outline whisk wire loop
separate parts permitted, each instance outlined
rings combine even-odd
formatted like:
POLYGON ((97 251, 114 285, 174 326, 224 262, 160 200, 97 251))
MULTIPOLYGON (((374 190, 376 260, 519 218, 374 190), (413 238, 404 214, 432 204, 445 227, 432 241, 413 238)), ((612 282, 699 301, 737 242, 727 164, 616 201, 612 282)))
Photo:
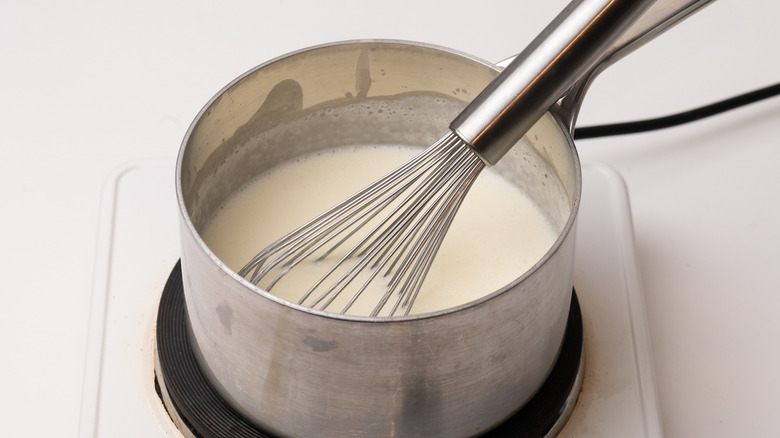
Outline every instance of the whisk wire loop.
MULTIPOLYGON (((433 170, 424 172, 414 178, 425 175, 424 181, 419 185, 381 222, 315 284, 305 295, 307 297, 330 275, 350 258, 356 257, 360 260, 318 298, 308 305, 315 307, 328 297, 321 308, 327 308, 372 260, 371 268, 372 272, 364 283, 354 294, 342 311, 345 314, 385 265, 396 255, 395 260, 384 275, 389 274, 398 260, 407 252, 406 248, 421 229, 433 212, 433 207, 441 202, 445 195, 440 195, 438 200, 432 201, 445 185, 452 173, 457 172, 458 164, 469 150, 452 149, 455 144, 445 142, 443 146, 450 148, 443 151, 442 159, 433 170), (423 220, 414 221, 423 213, 423 220), (422 209, 431 204, 427 212, 422 209), (357 251, 365 245, 363 252, 357 251)), ((371 315, 376 316, 398 285, 397 281, 393 280, 371 315)), ((409 254, 406 264, 410 265, 418 251, 409 254)), ((399 278, 407 271, 407 265, 395 275, 399 278)), ((401 293, 399 301, 406 295, 401 293)))
MULTIPOLYGON (((248 275, 250 271, 259 269, 272 254, 296 241, 306 241, 306 235, 316 235, 318 228, 325 227, 327 223, 361 208, 367 208, 371 202, 382 195, 384 191, 397 184, 400 179, 405 178, 409 170, 421 166, 437 158, 437 151, 435 147, 438 143, 428 148, 380 180, 364 188, 343 202, 322 213, 310 221, 272 243, 258 253, 239 271, 239 275, 244 276, 248 275)), ((258 276, 257 278, 253 277, 250 281, 256 284, 263 276, 258 276)))
MULTIPOLYGON (((434 147, 429 147, 414 158, 380 180, 356 193, 348 199, 326 211, 302 226, 282 237, 262 250, 249 261, 238 273, 242 278, 252 273, 249 281, 256 285, 272 270, 293 253, 304 247, 314 248, 314 251, 323 245, 316 246, 317 243, 329 236, 324 231, 344 222, 370 206, 372 202, 381 197, 398 184, 401 179, 412 169, 418 166, 424 166, 436 157, 434 147), (274 254, 279 255, 271 259, 274 254)), ((403 192, 399 188, 398 195, 403 192)), ((302 258, 309 256, 308 252, 302 258)))
MULTIPOLYGON (((368 264, 372 260, 378 261, 384 259, 376 254, 384 247, 388 247, 393 238, 399 236, 399 231, 416 216, 418 212, 410 211, 417 203, 413 203, 406 211, 401 213, 402 207, 407 206, 414 196, 433 196, 419 187, 412 194, 407 196, 406 200, 399 205, 381 222, 324 274, 301 298, 298 303, 303 304, 322 283, 349 260, 355 258, 361 258, 358 262, 346 272, 329 288, 308 305, 313 308, 329 297, 320 308, 327 308, 368 264), (392 217, 397 218, 390 223, 392 217), (377 239, 371 238, 378 234, 377 239)), ((418 170, 417 174, 409 176, 409 181, 390 193, 375 206, 369 209, 361 216, 350 222, 338 230, 328 234, 329 238, 300 258, 295 261, 296 264, 315 250, 350 228, 359 220, 367 216, 363 223, 353 229, 343 238, 316 260, 322 260, 350 237, 356 233, 387 206, 407 190, 413 183, 426 174, 418 170)), ((341 312, 345 313, 351 306, 357 297, 361 294, 376 275, 372 274, 363 287, 358 290, 353 298, 341 312)), ((385 190, 376 193, 385 194, 396 185, 401 183, 402 179, 392 178, 393 181, 386 184, 380 184, 385 190)), ((432 180, 429 175, 423 187, 430 185, 432 180)), ((446 142, 438 146, 448 146, 446 142)), ((437 167, 442 169, 442 162, 437 167)), ((396 176, 394 171, 390 176, 396 176)), ((372 269, 377 267, 376 262, 372 269)), ((448 156, 444 153, 442 157, 448 156)), ((351 199, 344 202, 349 203, 351 199)))
POLYGON ((371 315, 395 315, 399 309, 408 314, 457 211, 465 195, 485 164, 471 147, 451 131, 412 159, 384 177, 260 251, 238 273, 253 283, 269 291, 300 263, 322 263, 335 254, 336 249, 349 242, 353 245, 330 267, 300 297, 298 304, 327 310, 346 289, 352 293, 340 312, 346 314, 378 277, 390 277, 371 315), (384 309, 392 296, 396 296, 389 311, 384 309), (349 287, 359 276, 362 283, 349 287))
POLYGON ((396 273, 389 287, 394 289, 394 285, 399 282, 404 273, 412 264, 413 258, 417 260, 408 276, 402 290, 406 291, 400 297, 390 313, 394 315, 399 304, 405 309, 405 314, 409 313, 419 292, 436 255, 455 216, 469 189, 485 165, 480 158, 475 156, 464 163, 457 176, 450 184, 447 192, 441 196, 441 200, 437 202, 438 207, 435 213, 432 208, 427 214, 430 219, 421 234, 422 238, 415 241, 415 248, 408 253, 407 260, 396 273))

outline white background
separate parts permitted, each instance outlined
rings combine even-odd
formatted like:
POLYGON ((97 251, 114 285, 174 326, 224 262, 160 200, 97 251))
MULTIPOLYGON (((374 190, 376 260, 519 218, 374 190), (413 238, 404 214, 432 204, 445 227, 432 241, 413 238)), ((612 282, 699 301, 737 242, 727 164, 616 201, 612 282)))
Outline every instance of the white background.
MULTIPOLYGON (((447 2, 429 0, 381 2, 359 1, 141 1, 129 2, 4 0, 0 4, 0 270, 3 282, 0 324, 0 436, 74 436, 77 430, 101 187, 114 168, 135 158, 174 157, 187 126, 206 101, 230 80, 265 60, 308 46, 345 39, 372 38, 409 39, 447 46, 496 62, 520 50, 565 4, 566 0, 447 2)), ((654 133, 578 142, 581 157, 610 164, 624 176, 630 193, 654 356, 661 413, 666 437, 777 436, 780 430, 777 396, 780 391, 780 322, 775 316, 780 303, 780 142, 776 138, 780 114, 780 97, 701 122, 654 133)), ((664 115, 780 81, 780 1, 719 0, 602 74, 588 94, 580 119, 580 126, 664 115)))

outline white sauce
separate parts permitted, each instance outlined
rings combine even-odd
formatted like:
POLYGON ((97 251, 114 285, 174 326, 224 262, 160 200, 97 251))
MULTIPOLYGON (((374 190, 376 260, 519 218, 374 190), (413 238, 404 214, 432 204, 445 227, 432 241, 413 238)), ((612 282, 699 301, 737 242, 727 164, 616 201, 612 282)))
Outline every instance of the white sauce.
MULTIPOLYGON (((482 172, 463 203, 437 256, 411 312, 416 314, 449 308, 475 300, 504 286, 520 276, 542 258, 557 238, 557 234, 536 206, 521 191, 487 168, 482 172)), ((411 158, 415 151, 402 147, 364 147, 338 149, 311 155, 279 166, 264 174, 229 199, 217 213, 203 233, 204 242, 230 268, 237 271, 262 248, 411 158)), ((319 276, 297 267, 272 289, 272 293, 295 303, 316 280, 319 276)), ((369 315, 383 291, 377 289, 350 308, 349 314, 369 315)), ((341 307, 332 306, 328 310, 341 311, 341 307)))

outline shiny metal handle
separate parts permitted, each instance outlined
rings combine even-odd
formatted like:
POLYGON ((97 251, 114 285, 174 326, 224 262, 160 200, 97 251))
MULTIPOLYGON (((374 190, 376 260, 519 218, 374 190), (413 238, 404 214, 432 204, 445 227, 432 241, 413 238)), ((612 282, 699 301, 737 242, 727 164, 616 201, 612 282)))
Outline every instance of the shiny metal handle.
POLYGON ((654 0, 573 0, 476 98, 450 125, 450 129, 473 147, 487 163, 494 164, 530 129, 533 124, 585 74, 592 69, 610 47, 641 15, 654 0))
POLYGON ((608 67, 672 27, 695 12, 714 1, 715 0, 656 0, 654 4, 617 40, 608 51, 603 54, 600 61, 577 82, 558 103, 556 110, 562 117, 570 133, 573 134, 577 116, 585 95, 590 85, 597 76, 608 67))
POLYGON ((574 0, 548 25, 464 111, 453 120, 449 128, 472 145, 487 164, 495 164, 525 133, 538 119, 559 100, 559 109, 572 130, 584 93, 595 76, 616 61, 713 0, 574 0))

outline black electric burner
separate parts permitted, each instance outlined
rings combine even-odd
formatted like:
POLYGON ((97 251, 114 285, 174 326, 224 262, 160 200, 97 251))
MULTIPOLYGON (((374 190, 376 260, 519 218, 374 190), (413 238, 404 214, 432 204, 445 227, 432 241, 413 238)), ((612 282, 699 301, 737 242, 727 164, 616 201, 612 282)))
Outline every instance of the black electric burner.
MULTIPOLYGON (((198 438, 261 438, 274 436, 261 430, 230 407, 210 385, 201 371, 192 352, 187 333, 187 319, 180 263, 176 264, 164 288, 158 310, 156 334, 157 356, 157 387, 168 412, 186 436, 198 438)), ((583 335, 580 308, 576 295, 573 291, 567 327, 560 354, 549 376, 535 396, 509 419, 484 435, 484 437, 549 437, 560 429, 573 408, 581 380, 583 335)))

